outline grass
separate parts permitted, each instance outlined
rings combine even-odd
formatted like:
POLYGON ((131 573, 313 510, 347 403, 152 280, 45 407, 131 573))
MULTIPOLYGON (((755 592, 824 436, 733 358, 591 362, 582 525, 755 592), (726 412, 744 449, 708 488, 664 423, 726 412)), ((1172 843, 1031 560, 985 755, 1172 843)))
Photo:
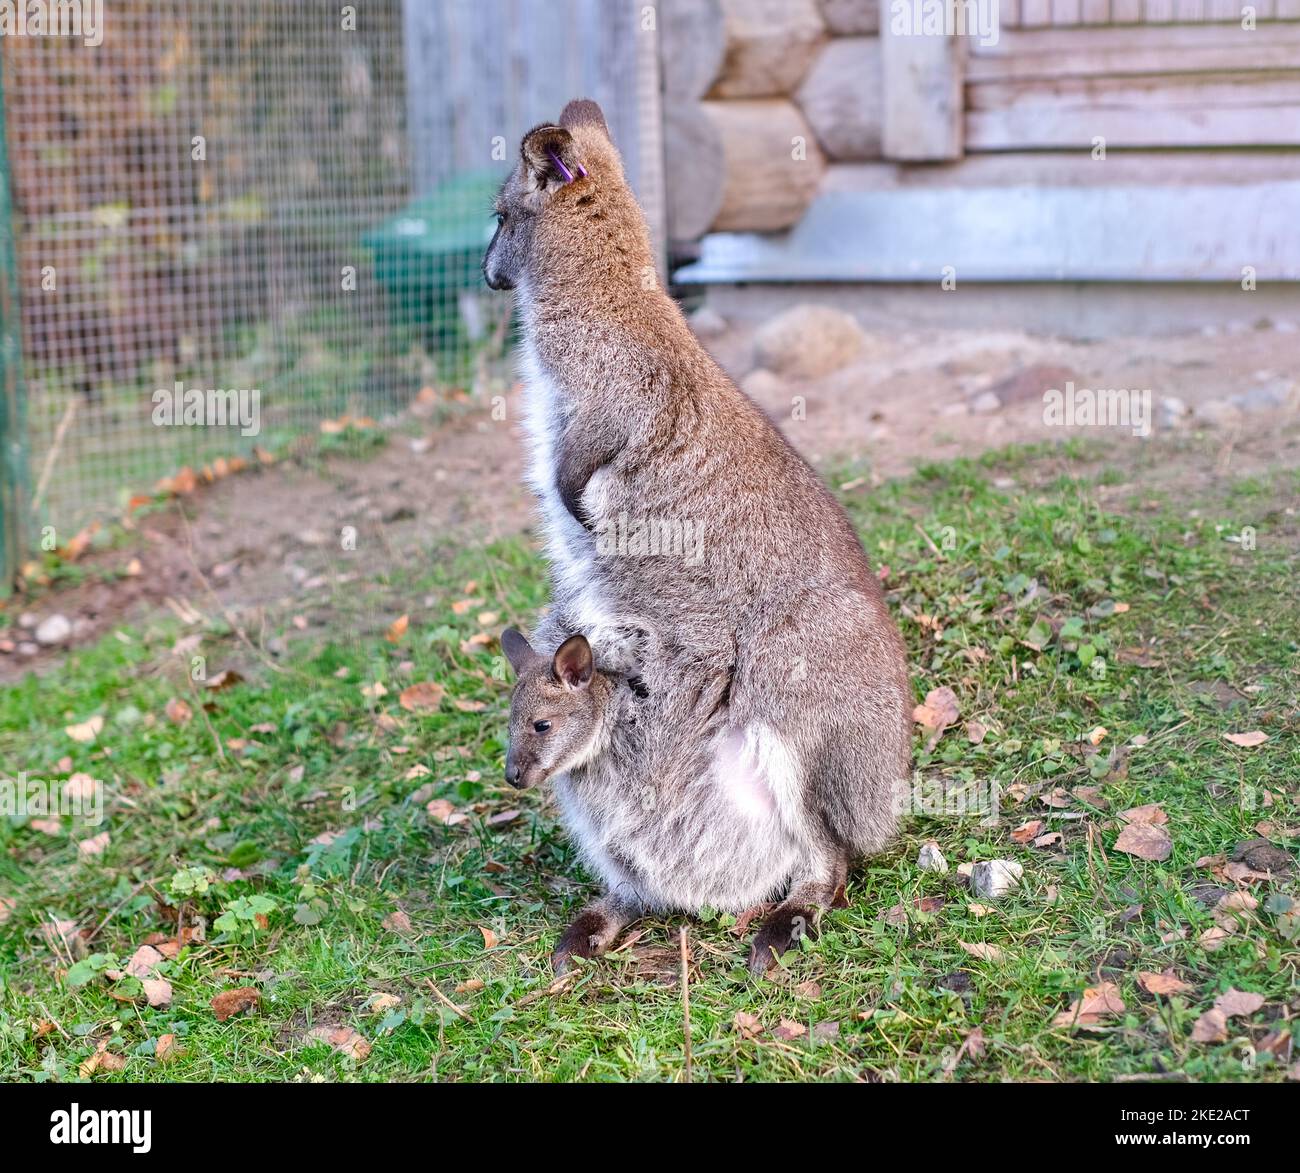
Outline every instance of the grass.
MULTIPOLYGON (((105 823, 36 829, 21 815, 1 820, 0 1067, 4 1080, 73 1080, 101 1052, 94 1080, 681 1080, 685 1064, 677 933, 683 918, 643 921, 621 947, 555 989, 547 959, 559 931, 590 891, 544 793, 513 793, 501 781, 509 682, 495 645, 473 637, 531 617, 545 597, 540 559, 522 540, 464 552, 434 551, 421 572, 375 573, 358 554, 336 556, 348 580, 321 588, 264 633, 275 656, 245 642, 222 617, 120 632, 0 696, 0 754, 5 774, 59 780, 81 770, 105 782, 105 823), (149 1008, 138 981, 110 977, 152 933, 176 939, 178 921, 207 928, 158 968, 173 988, 170 1007, 149 1008), (436 681, 446 693, 436 714, 407 712, 398 695, 414 681, 436 681), (218 1023, 210 1000, 240 986, 259 991, 254 1011, 218 1023), (221 691, 190 679, 198 655, 208 680, 232 665, 245 679, 221 691), (78 742, 65 729, 98 714, 105 721, 96 741, 78 742), (450 826, 425 812, 439 798, 466 818, 450 826), (102 854, 80 854, 76 842, 109 831, 102 854), (345 1052, 353 1030, 371 1049, 363 1059, 345 1052), (389 624, 405 612, 410 626, 390 641, 389 624), (323 1025, 343 1047, 307 1037, 323 1025)), ((1295 858, 1297 812, 1297 476, 1289 474, 1228 487, 1196 511, 1125 485, 1121 471, 1079 472, 1088 453, 1070 447, 1009 451, 842 495, 887 586, 912 654, 918 698, 943 685, 956 691, 962 716, 930 750, 917 740, 923 800, 895 849, 856 868, 848 899, 770 981, 754 982, 743 969, 747 940, 725 916, 689 920, 693 1077, 714 1080, 1101 1080, 1166 1070, 1198 1080, 1276 1080, 1292 1032, 1300 956, 1288 878, 1250 885, 1258 907, 1238 912, 1220 949, 1200 943, 1232 881, 1203 860, 1265 833, 1295 858), (1173 855, 1150 863, 1115 850, 1120 810, 1157 801, 1168 814, 1173 855), (1024 866, 1021 888, 998 901, 972 899, 955 865, 998 857, 1024 866), (1264 996, 1263 1009, 1229 1021, 1223 1042, 1194 1042, 1193 1026, 1218 995, 1232 987, 1264 996), (1114 982, 1125 1008, 1086 1031, 1053 1020, 1100 980, 1114 982), (986 791, 1000 788, 1000 819, 946 815, 940 797, 986 791), (1169 969, 1188 984, 1185 993, 1153 997, 1136 975, 1169 969), (917 869, 918 848, 933 839, 954 868, 944 875, 917 869), (1034 818, 1061 841, 1038 848, 1011 835, 1034 818), (1259 729, 1270 739, 1253 749, 1236 748, 1222 734, 1259 729), (1253 526, 1256 547, 1228 540, 1253 526), (985 728, 976 745, 964 722, 985 728)))

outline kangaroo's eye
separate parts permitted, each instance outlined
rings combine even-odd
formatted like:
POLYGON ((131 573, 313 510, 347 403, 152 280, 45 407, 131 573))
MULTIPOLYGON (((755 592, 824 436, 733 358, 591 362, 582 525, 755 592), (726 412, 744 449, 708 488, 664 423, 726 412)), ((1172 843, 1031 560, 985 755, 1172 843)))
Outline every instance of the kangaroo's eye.
POLYGON ((533 729, 540 734, 546 733, 551 727, 551 722, 546 720, 541 720, 534 722, 533 729))
POLYGON ((506 219, 505 214, 501 212, 497 212, 495 216, 498 229, 502 228, 506 219))

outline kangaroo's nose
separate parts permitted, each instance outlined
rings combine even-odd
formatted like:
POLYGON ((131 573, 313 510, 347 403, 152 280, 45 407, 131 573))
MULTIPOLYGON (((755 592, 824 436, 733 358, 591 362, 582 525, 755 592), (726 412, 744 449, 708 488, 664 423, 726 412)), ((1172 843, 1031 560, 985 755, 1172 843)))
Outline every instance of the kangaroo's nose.
POLYGON ((507 761, 506 768, 506 779, 509 784, 515 787, 520 786, 522 771, 517 762, 507 761))

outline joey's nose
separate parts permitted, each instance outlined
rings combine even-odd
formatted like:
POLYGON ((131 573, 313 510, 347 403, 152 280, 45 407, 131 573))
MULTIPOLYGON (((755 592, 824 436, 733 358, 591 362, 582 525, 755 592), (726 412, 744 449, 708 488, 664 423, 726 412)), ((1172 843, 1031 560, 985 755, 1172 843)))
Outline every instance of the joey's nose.
POLYGON ((515 762, 507 761, 506 768, 506 779, 509 784, 517 788, 521 785, 522 771, 520 766, 515 762))

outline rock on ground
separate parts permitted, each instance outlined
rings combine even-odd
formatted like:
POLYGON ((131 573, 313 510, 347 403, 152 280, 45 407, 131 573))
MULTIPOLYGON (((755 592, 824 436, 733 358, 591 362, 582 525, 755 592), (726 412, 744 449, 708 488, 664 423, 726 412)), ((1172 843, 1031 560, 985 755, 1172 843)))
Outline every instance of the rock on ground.
POLYGON ((828 307, 801 303, 776 316, 759 329, 754 339, 755 355, 758 365, 786 378, 797 379, 817 378, 841 369, 861 356, 865 345, 865 334, 854 318, 845 312, 828 307))

